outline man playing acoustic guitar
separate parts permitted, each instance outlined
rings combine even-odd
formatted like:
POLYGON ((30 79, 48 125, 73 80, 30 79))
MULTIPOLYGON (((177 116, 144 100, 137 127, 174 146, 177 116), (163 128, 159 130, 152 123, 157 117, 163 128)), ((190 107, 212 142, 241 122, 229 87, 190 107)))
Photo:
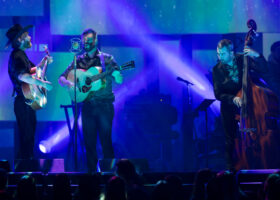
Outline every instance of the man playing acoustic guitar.
POLYGON ((13 50, 10 55, 9 61, 8 72, 14 88, 13 96, 15 96, 14 106, 14 110, 18 127, 18 135, 17 135, 19 143, 19 148, 16 157, 22 159, 32 159, 33 157, 34 141, 36 125, 36 113, 26 102, 22 89, 22 84, 25 83, 32 84, 43 87, 48 90, 52 90, 52 84, 49 82, 42 79, 33 78, 32 74, 36 73, 36 70, 40 69, 44 66, 46 62, 50 63, 52 62, 52 58, 48 56, 44 57, 40 63, 36 66, 30 61, 25 52, 28 49, 32 47, 31 38, 28 33, 28 29, 33 26, 28 26, 23 28, 20 24, 16 24, 7 31, 6 35, 8 39, 6 46, 12 45, 13 50))
MULTIPOLYGON (((98 159, 96 150, 97 136, 97 131, 99 134, 100 142, 102 147, 104 158, 114 158, 114 153, 111 136, 112 128, 112 123, 114 115, 114 108, 113 104, 115 97, 112 91, 112 85, 113 79, 116 83, 121 84, 123 80, 120 69, 112 56, 102 52, 97 49, 97 35, 95 31, 91 29, 87 29, 82 34, 82 40, 85 53, 77 58, 77 69, 88 71, 95 67, 100 72, 109 72, 107 75, 101 78, 101 88, 98 90, 90 93, 83 103, 82 110, 82 120, 83 132, 86 150, 88 170, 90 173, 95 172, 98 159)), ((74 67, 74 62, 72 62, 59 79, 59 83, 64 87, 68 89, 73 89, 74 83, 70 80, 69 76, 74 67)))

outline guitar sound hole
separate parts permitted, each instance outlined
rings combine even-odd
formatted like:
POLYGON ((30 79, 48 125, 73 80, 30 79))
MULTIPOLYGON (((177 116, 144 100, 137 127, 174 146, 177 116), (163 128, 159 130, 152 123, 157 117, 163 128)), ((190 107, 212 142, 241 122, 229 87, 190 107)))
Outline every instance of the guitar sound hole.
POLYGON ((90 85, 91 84, 91 80, 88 76, 85 81, 86 85, 90 85))
POLYGON ((83 92, 85 93, 89 91, 91 89, 85 86, 83 86, 82 89, 83 92))

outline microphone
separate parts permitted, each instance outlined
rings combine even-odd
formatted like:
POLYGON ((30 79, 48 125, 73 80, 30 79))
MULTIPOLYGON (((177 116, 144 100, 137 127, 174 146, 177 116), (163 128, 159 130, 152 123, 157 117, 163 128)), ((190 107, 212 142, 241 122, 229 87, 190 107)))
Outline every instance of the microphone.
POLYGON ((194 84, 186 80, 181 78, 182 77, 177 77, 177 80, 180 81, 184 82, 185 83, 190 85, 194 85, 194 84))
POLYGON ((81 46, 81 39, 79 38, 73 38, 70 40, 71 44, 70 52, 75 53, 80 53, 82 51, 81 46))

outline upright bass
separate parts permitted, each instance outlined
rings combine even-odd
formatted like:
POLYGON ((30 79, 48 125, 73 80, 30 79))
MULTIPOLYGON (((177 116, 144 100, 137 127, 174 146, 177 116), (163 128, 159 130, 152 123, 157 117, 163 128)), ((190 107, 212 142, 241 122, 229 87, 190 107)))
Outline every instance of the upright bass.
MULTIPOLYGON (((256 169, 279 168, 280 166, 279 158, 280 154, 279 144, 279 129, 277 126, 277 122, 279 115, 279 102, 277 96, 269 89, 256 85, 252 80, 249 74, 249 66, 248 57, 244 56, 242 83, 242 89, 238 92, 237 96, 241 98, 242 104, 240 114, 240 125, 239 123, 241 137, 236 146, 238 160, 235 166, 236 170, 243 169, 256 169)), ((250 29, 245 38, 245 47, 251 46, 256 36, 256 32, 257 26, 254 20, 250 19, 247 23, 248 28, 250 29)))

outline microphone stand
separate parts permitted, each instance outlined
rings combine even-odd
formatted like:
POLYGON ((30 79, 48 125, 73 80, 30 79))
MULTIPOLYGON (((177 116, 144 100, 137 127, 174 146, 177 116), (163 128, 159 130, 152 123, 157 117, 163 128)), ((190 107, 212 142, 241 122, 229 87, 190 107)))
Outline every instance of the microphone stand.
POLYGON ((176 79, 179 81, 180 81, 186 84, 187 88, 186 86, 187 90, 187 109, 189 112, 190 107, 191 99, 189 91, 189 87, 195 84, 193 84, 193 83, 186 80, 178 76, 176 79))
POLYGON ((191 142, 193 139, 193 118, 191 110, 191 106, 192 102, 190 92, 190 86, 194 85, 194 84, 188 81, 181 78, 182 77, 177 77, 176 79, 186 84, 186 90, 183 91, 184 95, 184 99, 186 95, 186 103, 183 103, 183 122, 181 128, 181 129, 183 133, 183 157, 184 163, 183 163, 185 171, 186 170, 193 169, 193 167, 188 163, 192 163, 193 162, 192 153, 192 142, 191 142), (187 158, 192 161, 190 162, 186 162, 186 158, 187 158))
POLYGON ((75 171, 76 171, 78 167, 77 168, 78 163, 77 154, 77 130, 78 126, 77 117, 78 112, 77 111, 76 89, 77 84, 76 73, 77 67, 77 63, 76 59, 77 55, 75 52, 74 59, 74 105, 75 109, 74 114, 74 157, 75 171))
POLYGON ((77 147, 77 135, 78 123, 77 119, 78 114, 77 101, 77 77, 76 73, 77 69, 77 54, 81 52, 80 43, 81 45, 81 40, 78 38, 75 38, 71 39, 71 48, 70 50, 73 54, 74 52, 74 142, 74 162, 76 172, 78 168, 77 147))

